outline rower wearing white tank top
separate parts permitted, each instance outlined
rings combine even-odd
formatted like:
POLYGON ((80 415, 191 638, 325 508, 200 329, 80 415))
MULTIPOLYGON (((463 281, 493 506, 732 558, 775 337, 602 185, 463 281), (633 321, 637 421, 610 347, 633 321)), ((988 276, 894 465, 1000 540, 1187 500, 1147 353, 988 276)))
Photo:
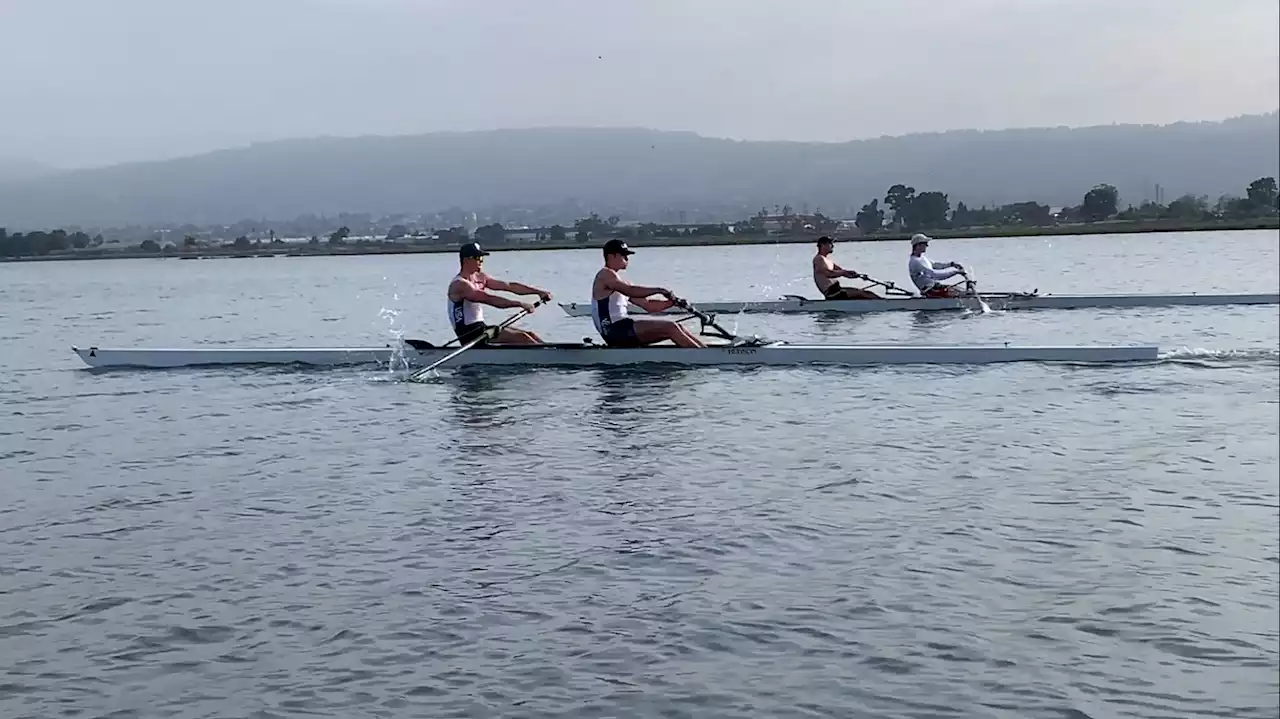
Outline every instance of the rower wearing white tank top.
POLYGON ((592 317, 594 325, 606 344, 611 347, 641 347, 669 340, 679 347, 705 347, 703 343, 682 325, 672 320, 657 318, 631 318, 628 313, 628 303, 633 303, 651 313, 659 313, 675 305, 674 293, 665 288, 634 285, 620 275, 629 266, 629 257, 634 253, 621 239, 611 239, 603 247, 604 265, 594 277, 592 292, 592 317), (662 295, 666 299, 647 299, 654 295, 662 295))
MULTIPOLYGON (((537 295, 544 301, 549 301, 552 295, 544 290, 517 282, 502 281, 487 275, 482 269, 485 257, 491 253, 481 249, 478 243, 467 243, 459 249, 460 271, 450 282, 447 290, 448 318, 460 342, 464 344, 496 326, 485 323, 484 305, 499 308, 522 308, 529 312, 534 310, 533 305, 492 294, 491 290, 523 295, 537 295)), ((495 337, 487 337, 482 343, 492 342, 498 344, 542 344, 541 338, 531 331, 507 327, 500 330, 495 337)))

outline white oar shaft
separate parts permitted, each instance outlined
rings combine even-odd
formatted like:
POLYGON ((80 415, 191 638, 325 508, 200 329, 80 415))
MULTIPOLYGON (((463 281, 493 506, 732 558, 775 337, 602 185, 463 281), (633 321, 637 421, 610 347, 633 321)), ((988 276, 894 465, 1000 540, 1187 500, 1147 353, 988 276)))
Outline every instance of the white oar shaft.
POLYGON ((436 368, 464 352, 485 339, 485 333, 482 333, 480 337, 470 342, 447 355, 443 358, 433 363, 414 373, 410 379, 417 379, 429 373, 436 368))
MULTIPOLYGON (((484 331, 477 338, 433 363, 414 373, 410 376, 410 380, 416 380, 428 374, 433 370, 483 341, 491 334, 496 338, 500 332, 528 314, 531 310, 522 309, 495 327, 484 331)), ((539 300, 533 304, 533 308, 540 306, 545 301, 539 300)))

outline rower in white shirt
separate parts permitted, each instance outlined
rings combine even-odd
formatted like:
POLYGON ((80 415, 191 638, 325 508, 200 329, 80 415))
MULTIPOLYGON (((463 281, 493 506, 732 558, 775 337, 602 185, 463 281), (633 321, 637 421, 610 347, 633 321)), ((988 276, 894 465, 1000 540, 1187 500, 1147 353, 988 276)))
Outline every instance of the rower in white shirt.
POLYGON ((932 262, 925 255, 930 238, 923 234, 918 233, 912 236, 912 251, 908 266, 910 278, 923 297, 963 297, 967 292, 960 286, 964 283, 943 284, 942 281, 958 275, 964 276, 964 268, 957 262, 932 262))

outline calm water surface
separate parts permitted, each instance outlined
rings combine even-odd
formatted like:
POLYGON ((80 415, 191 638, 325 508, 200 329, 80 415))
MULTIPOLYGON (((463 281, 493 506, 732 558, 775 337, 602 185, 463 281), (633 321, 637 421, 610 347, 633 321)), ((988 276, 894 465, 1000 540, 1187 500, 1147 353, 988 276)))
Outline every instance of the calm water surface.
MULTIPOLYGON (((0 717, 1276 717, 1280 680, 1280 309, 1275 306, 849 317, 726 316, 741 332, 818 342, 1159 343, 1166 361, 1111 369, 1052 366, 448 371, 425 385, 376 368, 321 370, 227 368, 93 373, 81 369, 69 346, 383 344, 399 334, 445 340, 443 286, 457 267, 450 256, 0 264, 0 463, 5 501, 0 506, 0 717)), ((931 258, 962 260, 987 289, 1053 292, 1274 292, 1280 283, 1280 235, 1249 233, 934 242, 931 258)), ((771 298, 785 292, 812 293, 806 246, 640 249, 630 273, 637 282, 667 284, 694 300, 771 298)), ((545 286, 561 301, 584 300, 597 251, 493 254, 492 273, 545 286)), ((840 245, 839 262, 905 285, 905 245, 840 245)), ((546 307, 525 324, 551 340, 590 336, 590 322, 546 307)))

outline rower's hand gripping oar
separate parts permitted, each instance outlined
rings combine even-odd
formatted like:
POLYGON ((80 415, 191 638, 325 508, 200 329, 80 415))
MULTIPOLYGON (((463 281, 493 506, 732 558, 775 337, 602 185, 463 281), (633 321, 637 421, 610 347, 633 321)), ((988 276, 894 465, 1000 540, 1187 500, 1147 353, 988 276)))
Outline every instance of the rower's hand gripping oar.
POLYGON ((487 328, 480 336, 471 341, 437 361, 415 372, 409 377, 410 381, 418 381, 436 368, 485 340, 497 338, 500 332, 528 314, 547 301, 540 299, 529 309, 522 309, 503 322, 496 326, 487 328))

